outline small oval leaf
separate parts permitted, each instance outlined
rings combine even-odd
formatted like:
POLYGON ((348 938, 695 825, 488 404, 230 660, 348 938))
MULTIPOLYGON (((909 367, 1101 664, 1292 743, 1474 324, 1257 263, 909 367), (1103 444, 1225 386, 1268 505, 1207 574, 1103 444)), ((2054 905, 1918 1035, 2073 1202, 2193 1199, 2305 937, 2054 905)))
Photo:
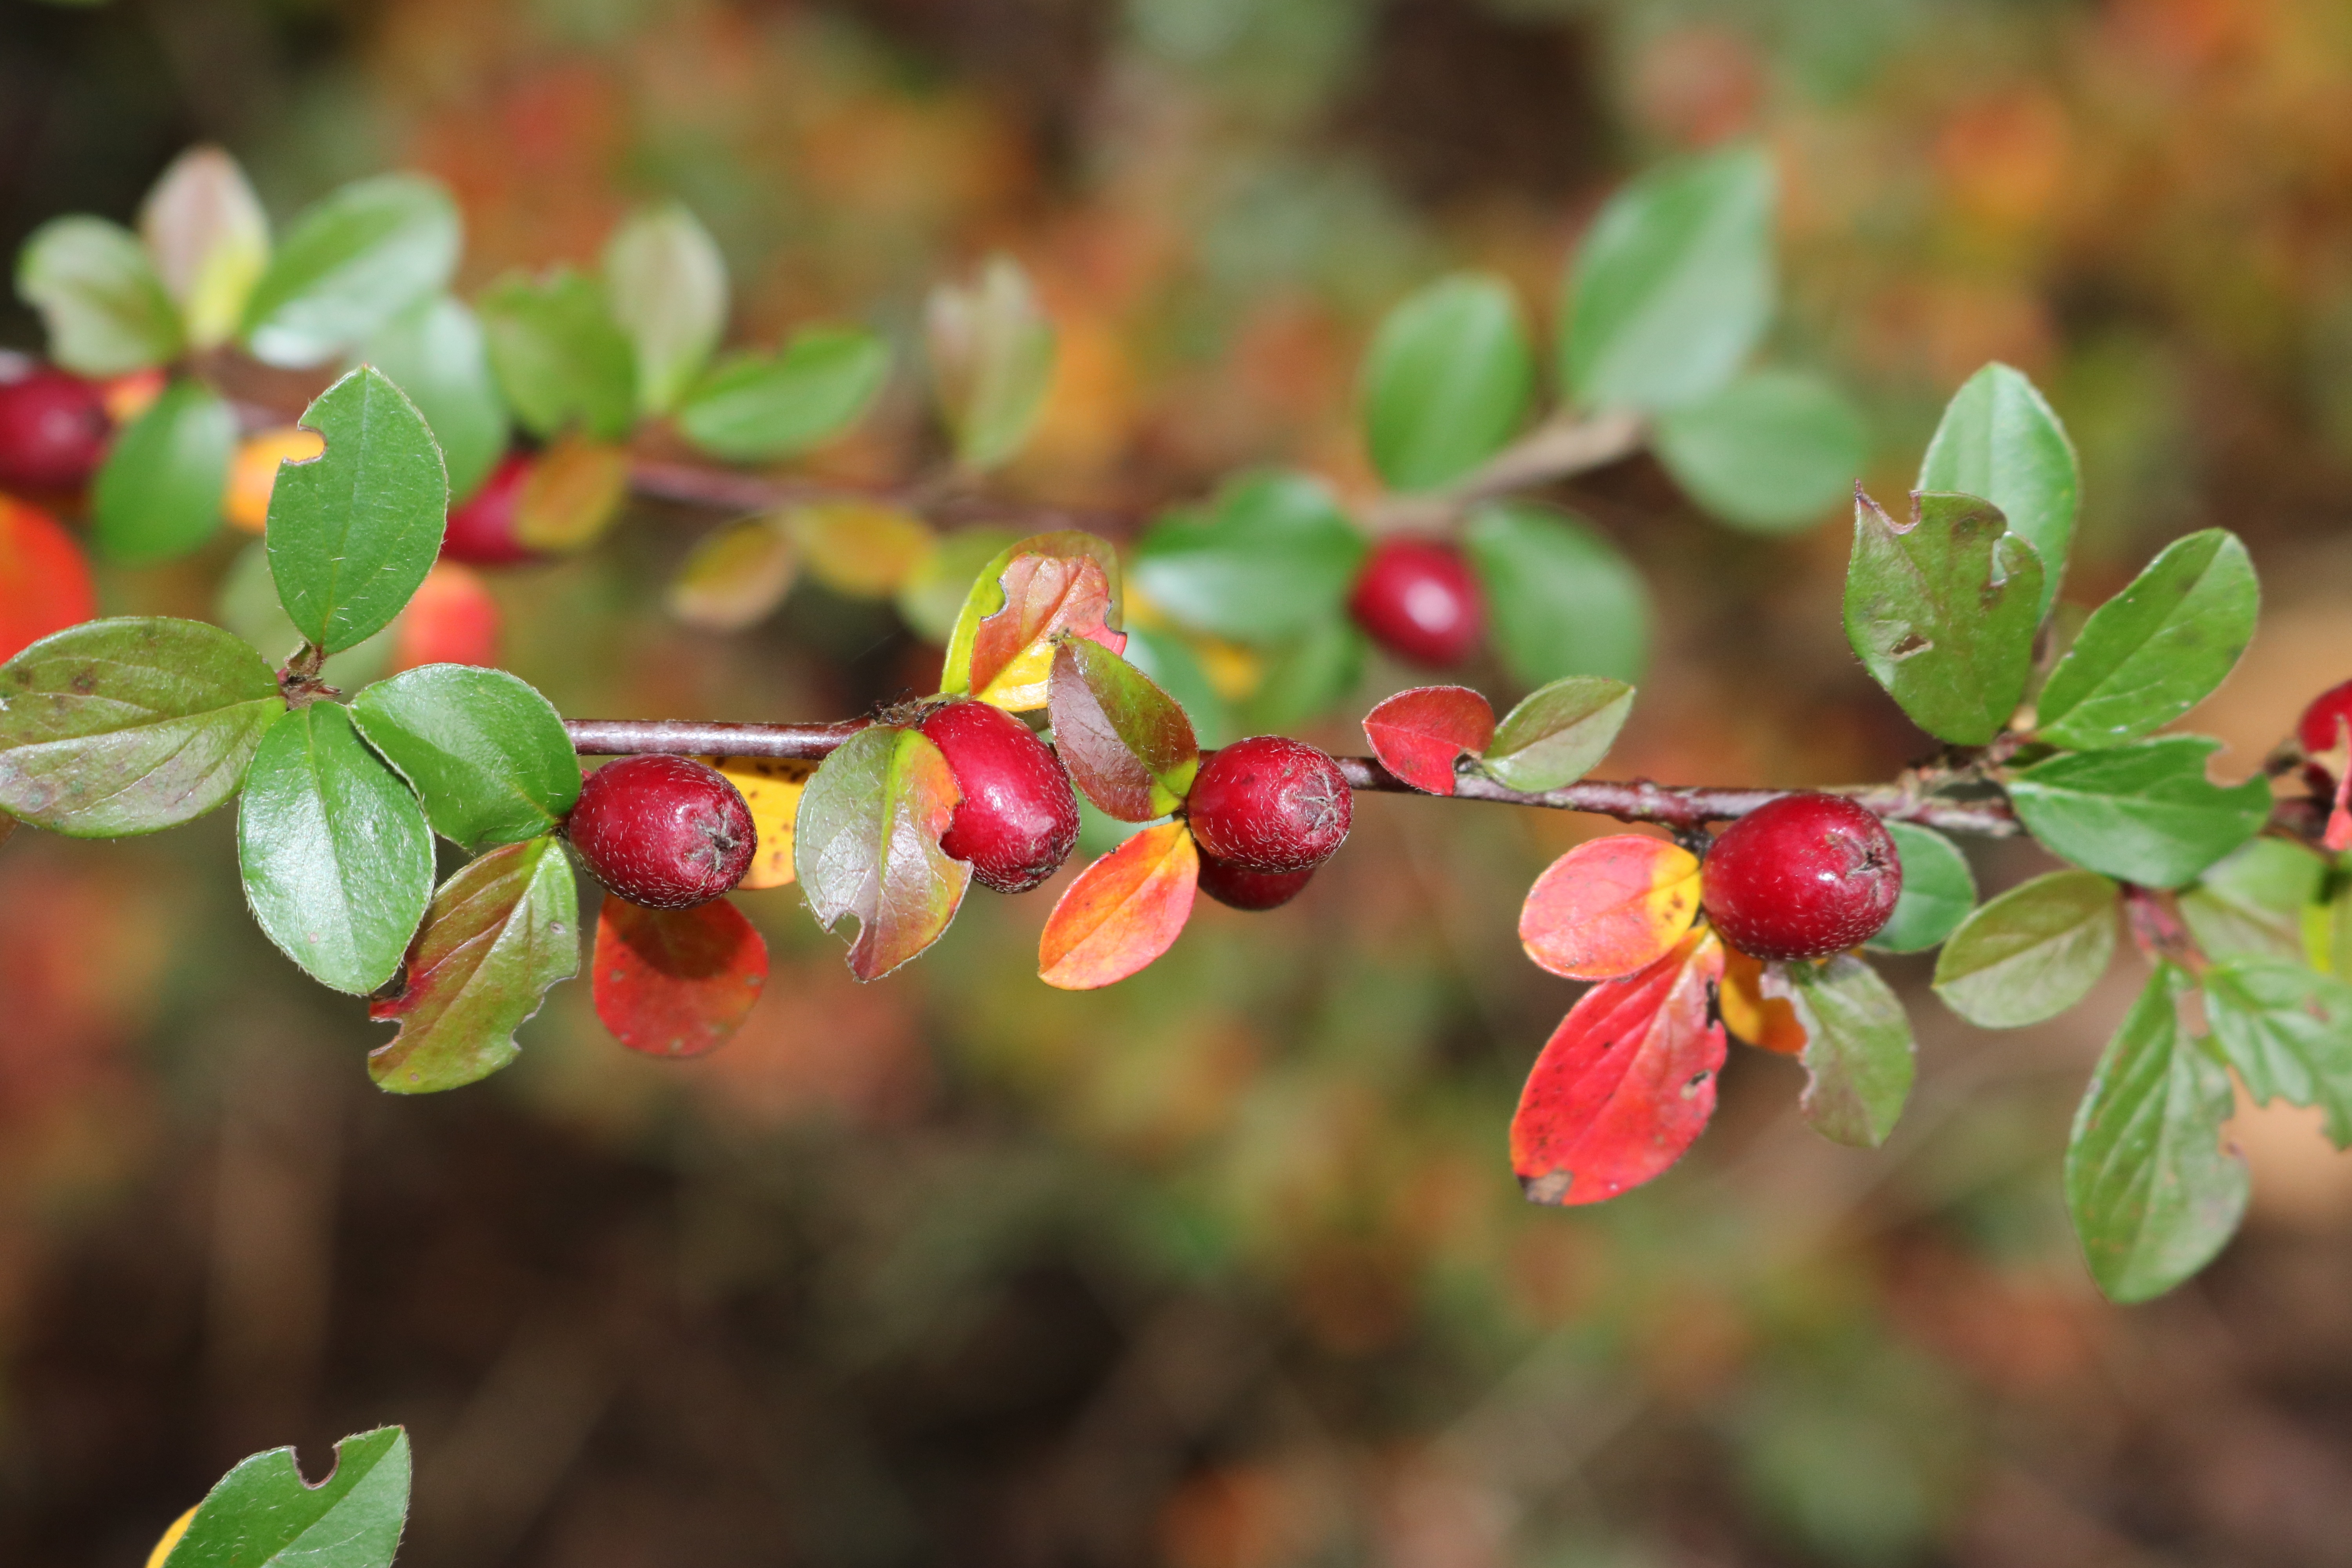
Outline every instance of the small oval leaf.
POLYGON ((1056 648, 1047 702, 1055 749, 1078 789, 1107 815, 1124 822, 1146 822, 1171 814, 1182 800, 1199 769, 1200 750, 1188 716, 1176 701, 1121 657, 1081 637, 1063 637, 1056 648))
POLYGON ((1040 979, 1062 990, 1087 990, 1112 984, 1148 966, 1171 946, 1189 918, 1197 888, 1200 857, 1186 826, 1170 822, 1139 830, 1086 869, 1060 898, 1040 939, 1040 979))
POLYGON ((723 898, 685 910, 653 910, 608 896, 603 902, 592 965, 592 992, 597 1016, 620 1043, 645 1055, 681 1058, 704 1055, 731 1037, 758 1000, 769 973, 769 957, 763 937, 730 901, 723 898))
POLYGON ((1382 700, 1365 718, 1362 727, 1377 758, 1391 773, 1413 787, 1437 795, 1454 794, 1456 763, 1462 756, 1483 752, 1496 732, 1492 705, 1478 692, 1457 685, 1411 689, 1382 700))
POLYGON ((1538 877, 1523 903, 1518 930, 1523 946, 1538 967, 1570 979, 1605 980, 1629 974, 1660 960, 1680 943, 1697 916, 1700 892, 1699 861, 1690 852, 1663 839, 1621 833, 1586 842, 1559 858, 1538 877))

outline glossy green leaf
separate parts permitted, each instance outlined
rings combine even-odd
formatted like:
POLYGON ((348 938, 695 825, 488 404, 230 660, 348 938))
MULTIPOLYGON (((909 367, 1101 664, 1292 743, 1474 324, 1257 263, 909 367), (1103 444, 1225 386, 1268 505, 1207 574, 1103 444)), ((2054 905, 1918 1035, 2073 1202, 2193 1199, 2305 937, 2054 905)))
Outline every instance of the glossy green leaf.
POLYGON ((1799 1102, 1805 1118, 1826 1138, 1857 1147, 1878 1147, 1892 1131, 1905 1105, 1915 1077, 1913 1034, 1900 1001, 1869 963, 1849 953, 1839 953, 1820 963, 1797 961, 1767 969, 1764 992, 1790 1002, 1807 1035, 1801 1059, 1810 1079, 1799 1102))
POLYGON ((1205 747, 1223 746, 1240 737, 1229 707, 1190 646, 1181 637, 1167 632, 1130 626, 1123 657, 1183 707, 1200 743, 1205 747))
POLYGON ((985 471, 1015 457, 1034 431, 1051 385, 1055 356, 1055 334, 1023 270, 1008 256, 992 257, 970 286, 942 285, 932 291, 926 309, 927 346, 940 407, 952 434, 959 461, 968 468, 985 471))
POLYGON ((1470 519, 1464 542, 1486 597, 1496 645, 1506 668, 1517 680, 1535 687, 1571 675, 1605 676, 1630 682, 1638 679, 1648 655, 1652 614, 1647 588, 1636 569, 1606 539, 1589 526, 1536 504, 1513 502, 1482 506, 1470 519))
POLYGON ((40 312, 48 335, 48 358, 84 376, 115 375, 166 363, 181 351, 184 337, 178 314, 138 238, 119 225, 93 216, 76 215, 52 219, 32 233, 19 255, 16 278, 18 295, 40 312))
POLYGON ((372 1003, 370 1018, 400 1026, 394 1037, 369 1053, 369 1074, 380 1088, 394 1093, 433 1093, 477 1081, 509 1064, 520 1053, 514 1032, 537 1012, 549 987, 578 973, 580 946, 578 897, 572 869, 557 840, 543 837, 495 848, 460 868, 436 891, 406 958, 404 985, 397 995, 372 1003))
POLYGON ((405 1521, 410 1491, 412 1457, 404 1429, 389 1426, 343 1439, 336 1445, 336 1464, 331 1475, 314 1486, 302 1478, 290 1446, 255 1455, 239 1463, 211 1489, 161 1568, 386 1568, 393 1563, 405 1521))
POLYGON ((2052 852, 2079 866, 2151 887, 2178 888, 2252 837, 2268 818, 2272 799, 2266 780, 2258 775, 2232 787, 2215 785, 2207 776, 2208 761, 2221 743, 2204 736, 2159 737, 2105 751, 2062 754, 2015 773, 2007 783, 2012 805, 2029 832, 2052 852))
POLYGON ((255 357, 279 366, 306 366, 325 363, 348 351, 388 321, 446 288, 455 272, 461 244, 460 216, 446 190, 434 180, 413 174, 387 174, 347 184, 316 203, 295 220, 246 305, 244 332, 255 357))
POLYGON ((887 381, 890 360, 889 347, 872 332, 857 327, 821 326, 800 329, 779 354, 735 354, 717 366, 692 389, 677 414, 678 428, 690 441, 709 454, 733 461, 755 461, 795 456, 845 435, 865 415, 887 381))
POLYGON ((227 404, 202 382, 186 377, 173 382, 113 443, 95 479, 91 498, 93 542, 102 555, 129 565, 153 564, 186 554, 206 542, 220 525, 222 499, 237 438, 236 416, 227 404))
POLYGON ((511 422, 490 368, 481 324, 466 304, 441 294, 419 303, 369 334, 357 357, 375 366, 406 395, 425 418, 443 453, 452 501, 468 498, 488 475, 509 446, 511 422))
POLYGON ((598 440, 614 440, 629 433, 636 419, 636 371, 633 348, 608 309, 604 292, 596 281, 567 268, 558 268, 537 279, 511 275, 494 284, 477 302, 494 377, 519 421, 534 435, 549 438, 575 425, 598 440))
POLYGON ((1352 621, 1336 615, 1318 622, 1292 642, 1269 651, 1260 682, 1241 705, 1239 720, 1245 733, 1287 733, 1328 713, 1356 689, 1361 679, 1369 645, 1352 621))
POLYGON ((831 930, 847 916, 859 921, 847 958, 851 972, 860 980, 877 979, 919 953, 946 931, 970 882, 971 867, 946 856, 938 844, 961 796, 941 752, 918 731, 877 725, 857 732, 829 756, 808 783, 799 805, 794 834, 795 871, 819 923, 831 930))
POLYGON ((1365 361, 1360 396, 1366 439, 1375 467, 1391 489, 1410 492, 1435 489, 1470 472, 1506 444, 1523 421, 1534 390, 1534 363, 1524 318, 1509 285, 1490 274, 1462 272, 1432 283, 1393 308, 1381 324, 1365 361))
POLYGON ((1012 530, 976 526, 943 535, 931 553, 919 563, 897 593, 895 603, 910 628, 929 642, 943 645, 952 637, 957 621, 978 574, 1020 537, 1012 530))
POLYGON ((1947 940, 1937 963, 1933 985, 1943 1000, 1963 1017, 1984 1027, 2014 1027, 2036 1023, 2067 1010, 2086 996, 2106 969, 2116 949, 2120 889, 2112 879, 2085 870, 2066 870, 2038 877, 1977 908, 1947 940))
POLYGON ((362 736, 417 791, 434 830, 467 848, 518 842, 552 831, 579 796, 583 773, 558 711, 533 688, 505 671, 440 663, 408 670, 364 689, 352 704, 352 715, 362 736))
POLYGON ((2207 868, 2195 886, 2179 894, 2179 907, 2200 949, 2214 960, 2269 957, 2301 963, 2306 958, 2305 920, 2323 904, 2326 877, 2326 864, 2314 852, 2284 839, 2262 836, 2207 868))
POLYGON ((1915 493, 1911 521, 1900 524, 1857 489, 1854 534, 1843 601, 1848 640, 1869 672, 1924 731, 1954 744, 1982 745, 2005 727, 2024 694, 2039 616, 2041 565, 2031 544, 2010 531, 1998 510, 1971 496, 1915 493))
POLYGON ((1206 510, 1165 515, 1144 534, 1129 568, 1133 582, 1150 602, 1185 626, 1233 640, 1263 645, 1280 645, 1339 614, 1368 552, 1365 538, 1348 520, 1328 485, 1310 476, 1288 470, 1266 470, 1229 479, 1206 510))
POLYGON ((1922 490, 1962 493, 1983 498, 2000 510, 2011 529, 2034 546, 2044 568, 2036 619, 2054 603, 2067 565, 2079 495, 2078 466, 2073 445, 2054 413, 2025 375, 1997 362, 1982 368, 1953 395, 1923 459, 1917 487, 1922 490))
POLYGON ((2186 712, 2221 684, 2253 637, 2260 593, 2244 545, 2225 530, 2210 529, 2179 539, 2161 552, 2124 591, 2092 613, 2045 684, 2037 702, 2039 736, 2053 744, 2074 749, 2109 747, 2137 739, 2186 712))
POLYGON ((2260 1104, 2280 1098, 2296 1105, 2325 1109, 2327 1136, 2340 1149, 2352 1144, 2352 983, 2317 973, 2304 963, 2250 956, 2214 965, 2202 975, 2207 1016, 2214 1038, 2252 1098, 2260 1104))
POLYGON ((1200 766, 1200 749, 1189 719, 1176 700, 1118 655, 1090 640, 1065 636, 1054 655, 1048 705, 1055 747, 1079 791, 1110 816, 1130 822, 1148 822, 1169 815, 1181 803, 1200 766))
POLYGON ((432 897, 435 868, 430 829, 415 795, 361 739, 345 708, 333 702, 316 702, 285 713, 268 729, 247 771, 237 822, 239 858, 248 905, 266 934, 300 967, 331 988, 362 995, 392 979, 432 897))
MULTIPOLYGON (((278 600, 264 542, 257 538, 236 556, 224 574, 215 605, 215 621, 257 649, 273 666, 282 666, 305 645, 278 600)), ((355 646, 325 659, 319 678, 343 693, 354 691, 382 678, 389 668, 398 642, 399 620, 355 646)))
POLYGON ((347 374, 312 403, 301 422, 325 437, 321 457, 281 468, 270 496, 266 539, 272 573, 286 612, 301 635, 331 654, 353 647, 390 623, 420 585, 438 555, 446 521, 448 493, 441 455, 420 412, 380 371, 365 366, 347 374))
POLYGON ((2084 1257, 2102 1291, 2117 1303, 2141 1302, 2167 1291, 2201 1268, 2230 1240, 2242 1215, 2249 1191, 2245 1165, 2221 1144, 2221 1129, 2233 1106, 2228 1074, 2188 1037, 2178 1016, 2179 998, 2190 987, 2186 975, 2169 964, 2160 966, 2106 1047, 2076 1116, 2065 1159, 2065 1192, 2084 1257))
POLYGON ((1866 945, 1876 952, 1910 952, 1932 949, 1950 936, 1976 906, 1977 891, 1971 869, 1961 851, 1939 832, 1915 824, 1890 821, 1884 824, 1896 845, 1902 868, 1902 889, 1895 907, 1886 924, 1866 945))
POLYGON ((285 710, 272 669, 250 646, 223 630, 199 622, 158 617, 110 619, 80 624, 35 643, 0 667, 0 808, 35 826, 73 837, 104 837, 156 831, 208 812, 236 792, 265 730, 285 710))
POLYGON ((235 334, 248 299, 268 264, 270 251, 269 225, 254 191, 236 160, 216 146, 198 145, 178 155, 142 201, 139 216, 140 235, 164 289, 177 306, 190 346, 200 351, 218 346, 235 334))
POLYGON ((1727 522, 1750 531, 1773 534, 1806 528, 1822 521, 1843 500, 1869 459, 1869 430, 1862 414, 1836 386, 1817 376, 1786 369, 1749 371, 1699 402, 1658 416, 1652 447, 1680 486, 1703 507, 1727 522))
POLYGON ((1654 411, 1696 404, 1728 383, 1759 341, 1772 313, 1775 279, 1772 229, 1777 184, 1769 154, 1759 146, 1741 145, 1664 164, 1625 186, 1605 205, 1589 230, 1574 263, 1563 316, 1562 379, 1570 396, 1583 406, 1654 411))
POLYGON ((1635 693, 1633 686, 1603 677, 1571 676, 1546 684, 1517 703, 1496 727, 1493 738, 1478 760, 1479 768, 1509 788, 1530 792, 1553 790, 1582 778, 1603 759, 1630 715, 1635 693))
POLYGON ((715 241, 692 212, 677 202, 633 212, 608 240, 602 261, 612 313, 635 347, 638 408, 650 415, 668 412, 697 376, 721 336, 727 320, 729 288, 725 266, 715 241))

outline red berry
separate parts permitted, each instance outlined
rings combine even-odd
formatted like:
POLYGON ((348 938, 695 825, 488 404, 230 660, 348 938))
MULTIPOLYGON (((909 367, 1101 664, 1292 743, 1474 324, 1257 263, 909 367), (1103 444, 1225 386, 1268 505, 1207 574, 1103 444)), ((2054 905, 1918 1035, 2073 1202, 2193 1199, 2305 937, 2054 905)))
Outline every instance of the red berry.
POLYGON ((523 453, 509 453, 470 498, 449 512, 441 553, 445 559, 475 565, 517 564, 539 559, 537 553, 519 542, 516 531, 523 492, 534 470, 534 460, 523 453))
POLYGON ((1198 890, 1234 909, 1253 911, 1269 910, 1285 904, 1299 893, 1315 874, 1312 868, 1293 872, 1271 874, 1249 870, 1232 862, 1203 855, 1199 863, 1198 890))
POLYGON ((1715 841, 1703 861, 1702 904, 1709 919, 1730 946, 1755 958, 1776 960, 1817 958, 1855 947, 1878 931, 1890 918, 1901 889, 1901 865, 1894 840, 1875 816, 1844 797, 1817 792, 1780 796, 1734 824, 1715 841))
MULTIPOLYGON (((2324 691, 2306 707, 2298 722, 2295 735, 2305 758, 2317 758, 2336 751, 2343 742, 2342 727, 2352 726, 2352 681, 2347 681, 2324 691)), ((2314 767, 2308 771, 2327 782, 2323 785, 2323 793, 2332 793, 2333 782, 2324 768, 2314 767)))
POLYGON ((1349 605, 1356 620, 1381 647, 1401 658, 1422 666, 1442 668, 1459 665, 1475 652, 1484 633, 1485 611, 1479 585, 1459 550, 1448 542, 1395 536, 1376 544, 1355 586, 1349 605))
POLYGON ((940 843, 951 858, 970 862, 975 879, 998 892, 1019 893, 1037 887, 1059 868, 1076 844, 1081 820, 1070 781, 1062 761, 1024 724, 1002 710, 984 702, 963 700, 934 710, 918 727, 944 754, 962 796, 940 843))
POLYGON ((110 427, 101 385, 46 366, 0 385, 0 487, 47 491, 74 489, 85 483, 102 461, 110 427))
POLYGON ((719 897, 742 880, 756 850, 756 830, 747 805, 733 784, 714 769, 689 758, 646 754, 610 763, 589 774, 566 825, 567 835, 587 869, 613 892, 635 904, 660 909, 687 909, 719 897))
POLYGON ((1346 837, 1351 822, 1352 798, 1347 782, 1330 757, 1305 743, 1278 735, 1249 738, 1213 752, 1202 764, 1185 805, 1192 833, 1204 852, 1249 871, 1276 875, 1308 870, 1329 858, 1346 837))

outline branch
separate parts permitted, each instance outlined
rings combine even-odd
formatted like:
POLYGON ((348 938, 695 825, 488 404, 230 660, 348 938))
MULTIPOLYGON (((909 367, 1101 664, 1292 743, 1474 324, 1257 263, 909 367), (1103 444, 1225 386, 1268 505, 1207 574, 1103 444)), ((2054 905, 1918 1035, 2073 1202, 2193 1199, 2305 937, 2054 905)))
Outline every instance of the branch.
POLYGON ((982 495, 934 480, 869 485, 774 477, 686 461, 641 458, 631 460, 629 486, 636 496, 727 512, 764 514, 794 505, 831 501, 852 501, 904 509, 944 526, 979 522, 1010 523, 1034 532, 1076 528, 1097 532, 1130 532, 1144 514, 1134 510, 1053 505, 982 495))
POLYGON ((1616 462, 1638 451, 1649 437, 1646 424, 1635 414, 1618 412, 1582 417, 1563 414, 1547 420, 1465 477, 1423 496, 1389 496, 1374 506, 1370 516, 1376 527, 1427 527, 1442 524, 1475 503, 1515 491, 1531 489, 1616 462))

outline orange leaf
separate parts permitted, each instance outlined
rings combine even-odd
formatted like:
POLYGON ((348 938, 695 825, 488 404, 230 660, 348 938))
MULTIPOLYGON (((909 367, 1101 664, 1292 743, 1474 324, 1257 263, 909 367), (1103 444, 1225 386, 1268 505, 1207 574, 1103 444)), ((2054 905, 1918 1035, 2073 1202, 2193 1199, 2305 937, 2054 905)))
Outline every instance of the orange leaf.
POLYGON ((1381 701, 1366 717, 1362 726, 1378 759, 1395 775, 1415 788, 1448 796, 1455 792, 1455 763, 1463 753, 1481 753, 1494 738, 1496 725, 1492 707, 1479 692, 1460 686, 1434 686, 1407 689, 1381 701))
POLYGON ((629 453, 622 447, 567 434, 544 450, 525 481, 519 503, 514 533, 519 542, 533 550, 560 553, 583 550, 600 538, 618 514, 627 492, 629 453))
POLYGON ((1045 707, 1055 637, 1066 630, 1122 653, 1116 553, 1107 542, 1078 531, 1066 531, 1027 538, 1005 548, 977 577, 950 640, 942 691, 949 695, 968 694, 1013 712, 1045 707))
POLYGON ((1801 1055, 1808 1043, 1808 1035, 1790 999, 1764 994, 1765 966, 1763 962, 1727 947, 1720 998, 1720 1013, 1730 1034, 1748 1044, 1774 1053, 1793 1056, 1801 1055))
POLYGON ((81 548, 62 526, 42 511, 0 496, 0 660, 9 658, 40 638, 96 616, 97 607, 90 572, 81 548))
POLYGON ((1701 931, 1639 974, 1596 985, 1581 997, 1544 1047, 1525 1086, 1511 1129, 1511 1158, 1526 1194, 1531 1201, 1566 1205, 1603 1201, 1654 1178, 1678 1160, 1706 1125, 1716 1103, 1716 1077, 1727 1055, 1726 1034, 1712 1005, 1724 970, 1724 947, 1711 931, 1701 931))
POLYGON ((234 527, 257 535, 265 531, 269 500, 282 462, 306 462, 323 454, 325 439, 315 431, 289 426, 247 437, 236 450, 223 500, 223 514, 234 527))
POLYGON ((1094 989, 1122 980, 1153 962, 1172 944, 1192 911, 1200 860, 1188 828, 1180 822, 1144 828, 1087 868, 1063 895, 1048 921, 1040 941, 1040 978, 1065 990, 1094 989))
POLYGON ((651 910, 609 896, 601 906, 591 985, 597 1016, 623 1045, 648 1055, 679 1058, 703 1055, 730 1037, 757 1000, 769 971, 767 948, 758 931, 724 898, 683 910, 651 910))
POLYGON ((1603 980, 1628 974, 1657 960, 1679 943, 1696 918, 1699 898, 1699 861, 1686 850, 1660 839, 1629 834, 1610 836, 1580 845, 1553 863, 1538 879, 1522 905, 1519 936, 1531 960, 1549 972, 1571 979, 1603 980))

